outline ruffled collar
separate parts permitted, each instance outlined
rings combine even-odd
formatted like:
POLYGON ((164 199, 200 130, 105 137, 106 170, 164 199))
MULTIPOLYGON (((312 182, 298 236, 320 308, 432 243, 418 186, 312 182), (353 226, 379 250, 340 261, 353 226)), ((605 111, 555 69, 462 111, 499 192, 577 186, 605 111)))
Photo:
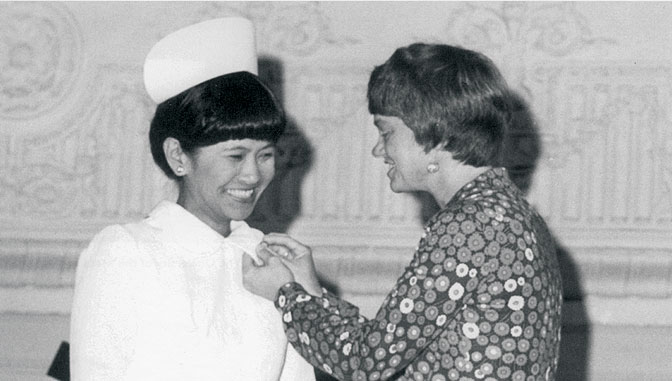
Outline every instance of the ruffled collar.
POLYGON ((180 246, 192 255, 210 255, 220 252, 223 246, 232 245, 255 257, 255 247, 263 237, 263 233, 250 227, 243 221, 231 221, 231 232, 228 237, 224 237, 181 206, 173 202, 167 201, 161 201, 153 210, 147 218, 147 223, 156 229, 161 238, 180 246))

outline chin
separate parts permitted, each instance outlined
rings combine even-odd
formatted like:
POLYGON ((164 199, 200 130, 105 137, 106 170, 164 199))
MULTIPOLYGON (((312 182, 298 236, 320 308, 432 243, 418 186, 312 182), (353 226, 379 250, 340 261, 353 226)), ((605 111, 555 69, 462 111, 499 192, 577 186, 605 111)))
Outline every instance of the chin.
POLYGON ((254 209, 254 207, 249 207, 251 208, 236 208, 232 210, 231 209, 227 211, 227 215, 231 220, 235 220, 240 221, 247 219, 252 213, 254 209))
POLYGON ((259 200, 259 195, 254 200, 250 200, 246 202, 242 202, 238 200, 234 199, 227 199, 223 200, 222 208, 221 210, 226 216, 232 220, 236 220, 241 221, 246 219, 251 216, 259 200))
POLYGON ((390 185, 390 189, 395 193, 402 193, 407 191, 407 190, 397 184, 396 184, 393 182, 391 182, 390 185))
POLYGON ((400 183, 402 184, 392 181, 390 183, 390 189, 395 193, 407 193, 416 192, 418 189, 415 188, 406 183, 400 183))
POLYGON ((245 221, 251 214, 252 213, 248 213, 244 214, 232 214, 229 218, 233 221, 245 221))

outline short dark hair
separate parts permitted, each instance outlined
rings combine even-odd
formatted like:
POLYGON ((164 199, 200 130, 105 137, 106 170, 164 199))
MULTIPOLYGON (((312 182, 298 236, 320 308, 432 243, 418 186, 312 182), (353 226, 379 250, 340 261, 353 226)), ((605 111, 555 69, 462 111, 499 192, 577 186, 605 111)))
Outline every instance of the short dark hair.
POLYGON ((427 151, 440 145, 462 163, 478 167, 498 164, 502 141, 511 117, 511 94, 505 81, 494 63, 482 54, 462 48, 440 44, 415 43, 406 47, 397 49, 387 61, 373 70, 368 85, 368 105, 370 113, 398 117, 413 131, 416 140, 427 151))
POLYGON ((177 179, 167 162, 163 148, 165 138, 172 137, 179 141, 184 152, 193 154, 197 148, 208 146, 227 140, 244 139, 266 140, 276 143, 284 130, 286 122, 284 111, 273 93, 261 82, 257 76, 248 72, 237 72, 217 77, 190 88, 158 105, 149 130, 150 147, 155 162, 169 178, 177 179))

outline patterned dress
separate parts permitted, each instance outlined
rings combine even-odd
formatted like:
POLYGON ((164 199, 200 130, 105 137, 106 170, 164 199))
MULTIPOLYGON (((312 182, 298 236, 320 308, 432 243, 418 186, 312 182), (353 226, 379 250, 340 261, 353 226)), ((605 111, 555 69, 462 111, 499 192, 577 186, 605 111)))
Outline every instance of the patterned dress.
POLYGON ((375 318, 370 320, 360 315, 358 309, 324 290, 321 296, 309 295, 298 283, 288 283, 281 288, 275 303, 281 313, 288 339, 313 365, 341 380, 554 380, 558 362, 561 320, 561 279, 552 238, 543 220, 526 201, 501 167, 485 172, 463 187, 444 208, 429 220, 414 257, 384 301, 375 318))

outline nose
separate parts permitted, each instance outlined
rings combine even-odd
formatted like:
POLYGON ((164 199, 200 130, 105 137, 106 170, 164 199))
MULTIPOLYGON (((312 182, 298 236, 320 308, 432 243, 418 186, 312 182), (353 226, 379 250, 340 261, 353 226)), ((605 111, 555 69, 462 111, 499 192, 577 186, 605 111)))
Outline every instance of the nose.
POLYGON ((383 139, 379 137, 376 142, 371 152, 374 157, 378 158, 384 156, 385 152, 384 147, 382 140, 383 139))
POLYGON ((243 181, 248 185, 256 185, 260 180, 260 171, 259 166, 257 162, 254 158, 250 158, 252 159, 245 160, 241 168, 239 175, 242 181, 243 181))

